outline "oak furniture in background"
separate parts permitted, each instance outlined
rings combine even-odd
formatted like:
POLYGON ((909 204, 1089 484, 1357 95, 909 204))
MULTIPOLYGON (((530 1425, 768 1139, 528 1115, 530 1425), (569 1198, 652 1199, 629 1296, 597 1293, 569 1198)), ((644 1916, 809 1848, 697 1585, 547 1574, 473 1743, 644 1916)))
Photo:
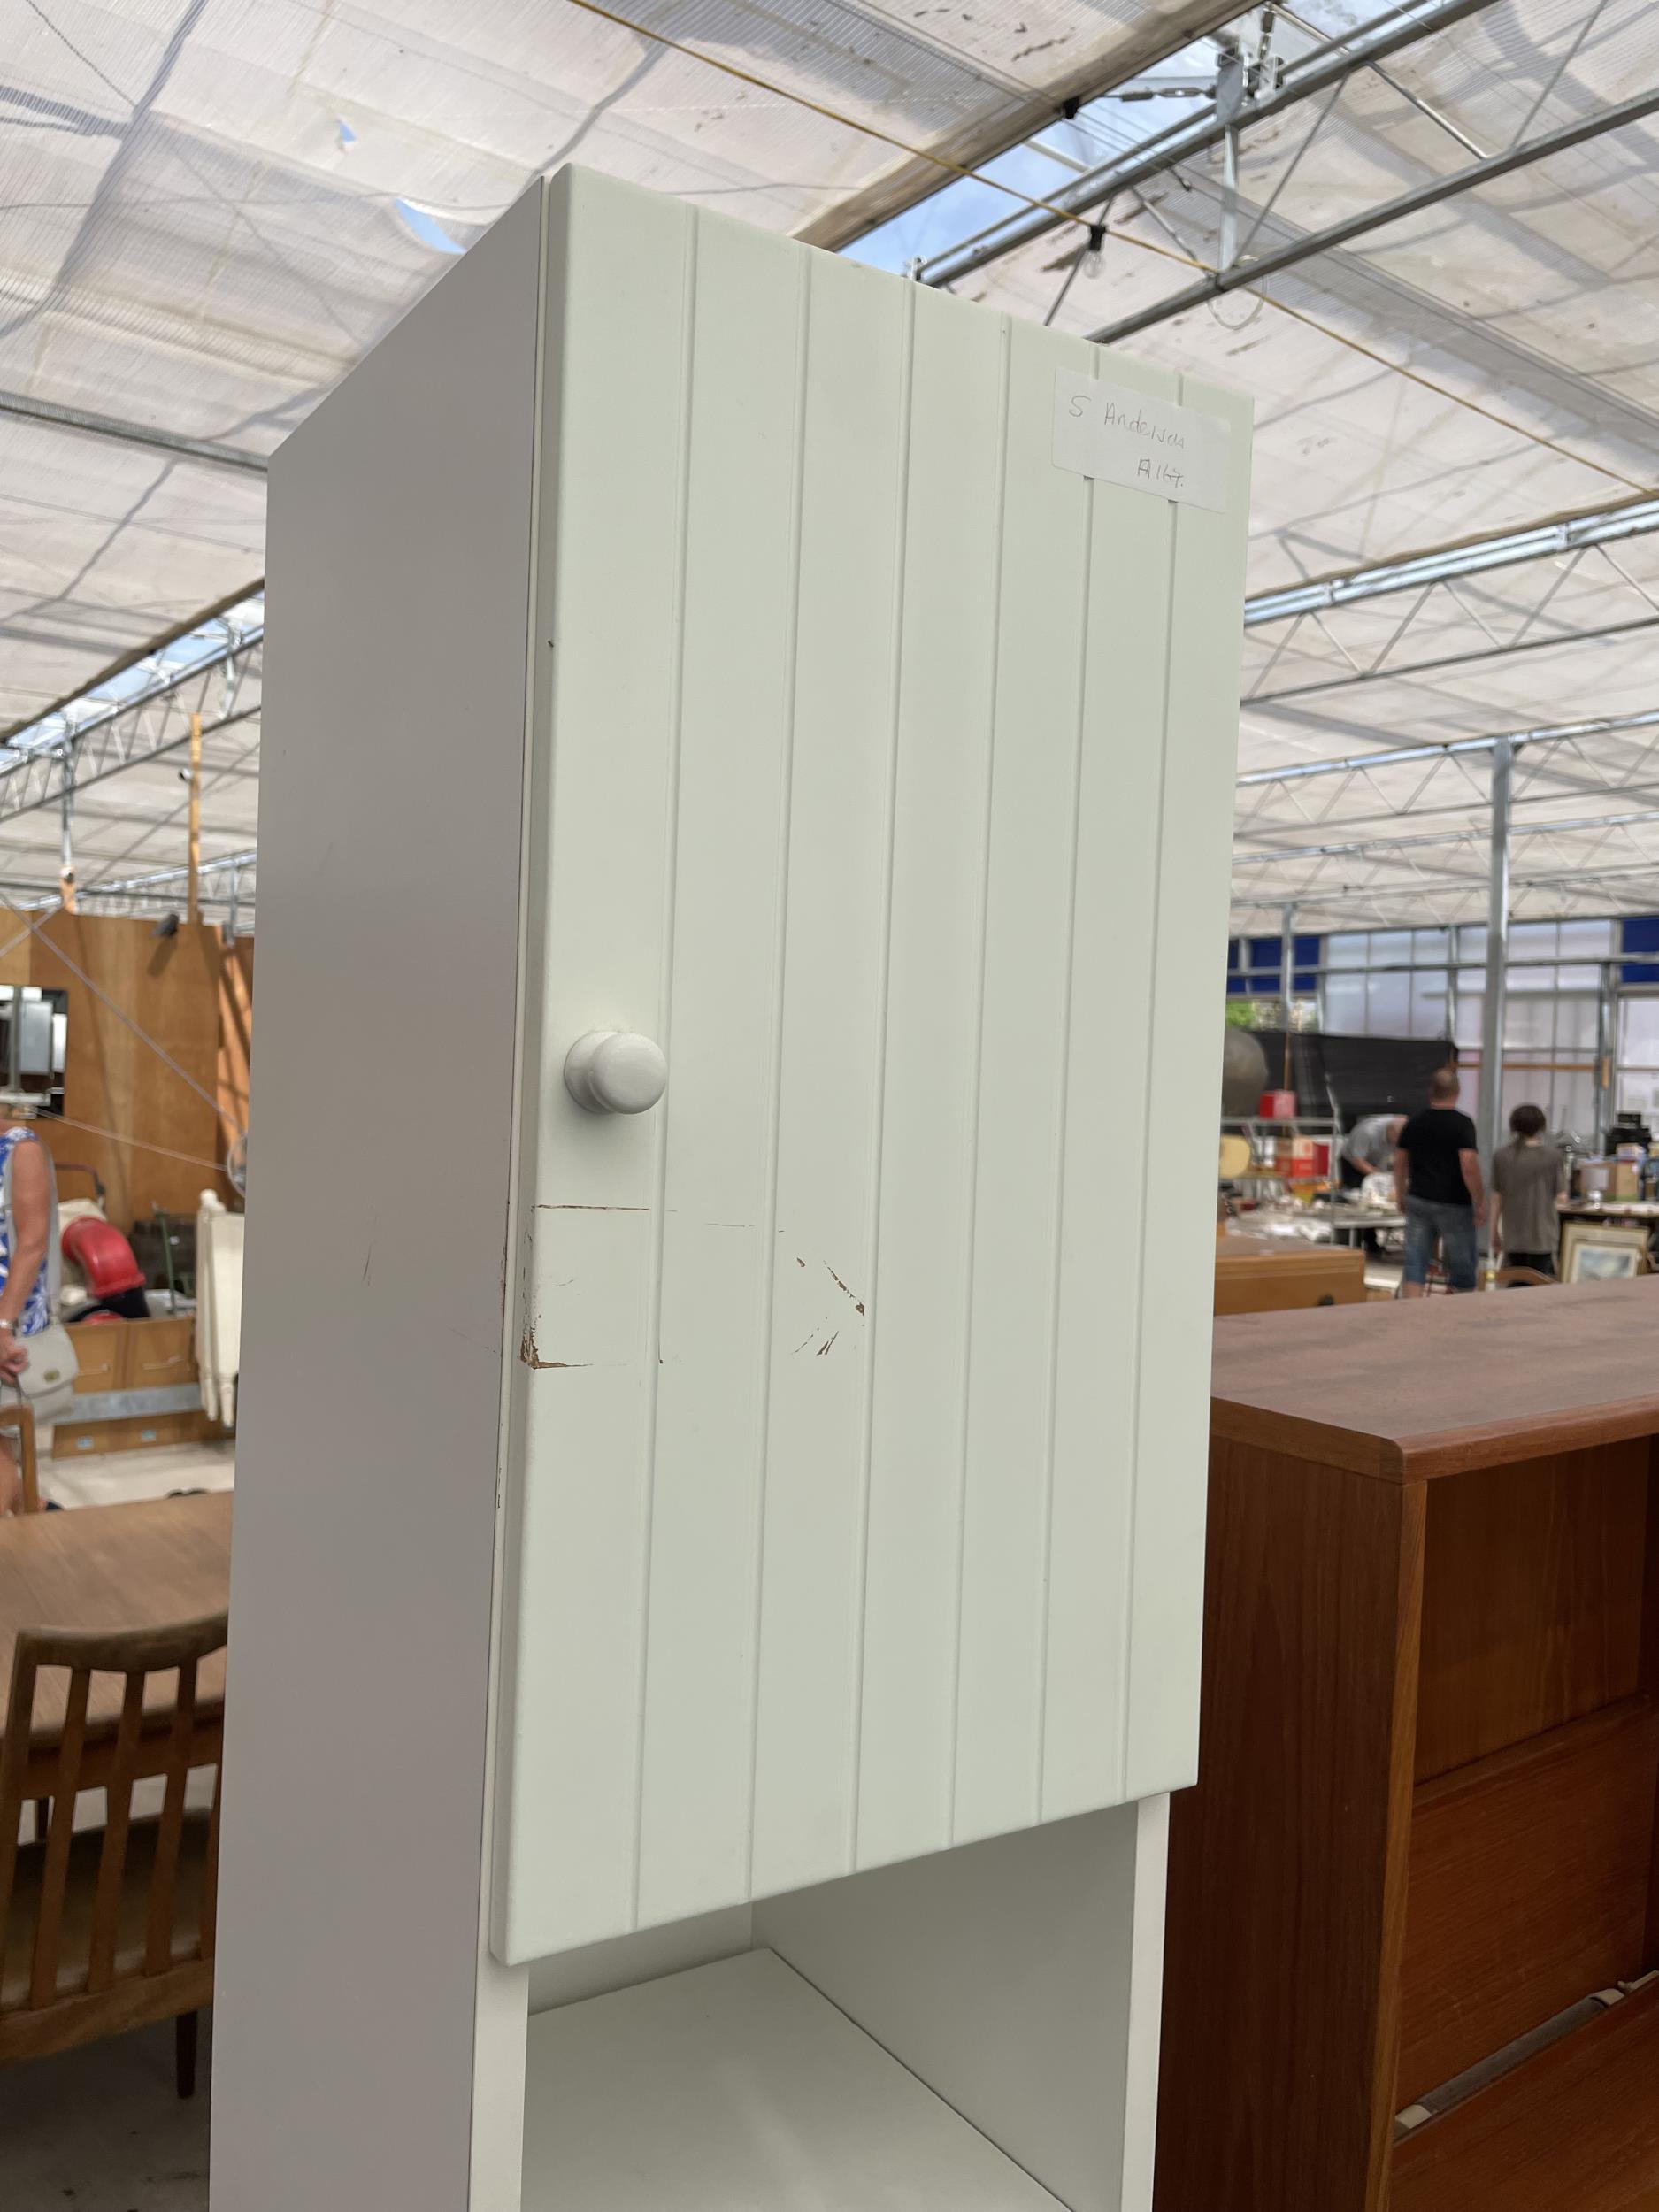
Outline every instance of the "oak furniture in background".
POLYGON ((1229 1232, 1217 1240, 1215 1275, 1216 1316, 1360 1303, 1365 1300, 1365 1256, 1360 1249, 1229 1232))

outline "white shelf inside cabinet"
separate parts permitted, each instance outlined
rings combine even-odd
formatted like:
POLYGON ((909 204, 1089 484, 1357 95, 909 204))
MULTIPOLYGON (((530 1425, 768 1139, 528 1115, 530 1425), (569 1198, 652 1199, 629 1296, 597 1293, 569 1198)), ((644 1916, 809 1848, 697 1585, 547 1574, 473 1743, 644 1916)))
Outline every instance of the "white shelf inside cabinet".
POLYGON ((1058 2201, 772 1952, 763 1950, 574 2004, 531 2021, 526 2111, 523 2212, 1058 2212, 1058 2201))

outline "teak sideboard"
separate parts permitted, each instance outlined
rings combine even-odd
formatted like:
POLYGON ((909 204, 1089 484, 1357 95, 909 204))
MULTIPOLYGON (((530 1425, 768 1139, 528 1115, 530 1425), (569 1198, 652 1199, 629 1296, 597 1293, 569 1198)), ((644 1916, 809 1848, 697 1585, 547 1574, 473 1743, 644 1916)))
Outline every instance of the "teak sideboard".
POLYGON ((1634 2212, 1659 2190, 1659 1976, 1655 1800, 1659 1786, 1659 1284, 1649 1281, 1223 1319, 1216 1329, 1199 1785, 1173 1801, 1156 2200, 1160 2212, 1634 2212))

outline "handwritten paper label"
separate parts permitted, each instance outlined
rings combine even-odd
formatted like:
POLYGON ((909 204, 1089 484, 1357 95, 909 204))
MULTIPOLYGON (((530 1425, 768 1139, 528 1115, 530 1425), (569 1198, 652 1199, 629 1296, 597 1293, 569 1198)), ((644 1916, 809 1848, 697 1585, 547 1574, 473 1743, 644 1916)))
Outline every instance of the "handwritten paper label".
POLYGON ((1053 445, 1055 465, 1090 478, 1217 511, 1225 507, 1231 436, 1230 426, 1219 418, 1073 371, 1056 371, 1053 445))

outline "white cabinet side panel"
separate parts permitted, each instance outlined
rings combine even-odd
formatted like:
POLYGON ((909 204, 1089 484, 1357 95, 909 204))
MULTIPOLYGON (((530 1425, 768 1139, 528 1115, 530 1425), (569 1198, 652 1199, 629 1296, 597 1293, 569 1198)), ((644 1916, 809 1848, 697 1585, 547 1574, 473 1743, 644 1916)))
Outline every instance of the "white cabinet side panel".
POLYGON ((908 366, 913 291, 848 262, 815 255, 810 261, 810 340, 807 372, 780 1089, 776 1267, 761 1601, 752 1880, 757 1892, 848 1870, 854 1860, 865 1532, 868 1394, 885 966, 908 366))
POLYGON ((215 2009, 211 2189, 215 2212, 397 2205, 400 2212, 455 2212, 467 2202, 474 2061, 512 1096, 541 196, 530 192, 278 452, 271 471, 255 1093, 232 1592, 227 1770, 215 2009), (445 1102, 443 1074, 467 1087, 464 1111, 445 1102))
POLYGON ((1051 462, 1056 368, 1090 372, 1094 349, 1018 322, 1012 329, 984 972, 984 1017, 979 1071, 954 1839, 959 1842, 1010 1829, 1039 1817, 1049 1484, 1053 1476, 1051 1417, 1063 1105, 1071 949, 1075 809, 1081 727, 1081 674, 1088 579, 1090 483, 1051 462))
POLYGON ((861 1865, 945 1847, 950 1839, 972 1212, 989 768, 1008 346, 1007 326, 935 292, 915 294, 899 717, 875 1310, 857 1855, 861 1865))
POLYGON ((527 975, 529 1035, 549 1048, 540 1069, 526 1051, 535 1096, 525 1117, 531 1269, 524 1333, 523 1465, 516 1573, 510 1571, 513 1654, 510 1878, 498 1909, 517 1930, 513 1956, 580 1940, 612 1935, 633 1922, 649 1518, 664 1116, 588 1116, 563 1089, 563 1051, 588 1029, 617 1028, 661 1035, 664 1022, 683 563, 685 344, 693 225, 686 208, 647 195, 618 195, 580 172, 565 172, 549 188, 550 365, 543 414, 543 575, 538 654, 551 660, 551 733, 539 727, 533 865, 545 895, 544 933, 527 975), (532 1882, 518 1840, 533 1837, 532 1882))
POLYGON ((1213 1234, 1213 1202, 1205 1180, 1190 1171, 1211 1142, 1220 1088, 1221 1019, 1237 738, 1240 625, 1218 618, 1242 600, 1251 424, 1250 403, 1225 390, 1184 377, 1182 401, 1232 423, 1230 499, 1225 511, 1178 508, 1155 945, 1150 1117, 1145 1154, 1145 1187, 1157 1194, 1157 1234, 1146 1237, 1141 1275, 1141 1356, 1133 1570, 1133 1626, 1127 1717, 1127 1794, 1140 1798, 1191 1784, 1196 1774, 1208 1445, 1211 1278, 1205 1256, 1213 1234))
MULTIPOLYGON (((1055 1348, 1053 1471, 1042 1748, 1041 1816, 1059 1819, 1125 1794, 1123 1691, 1129 1628, 1129 1566, 1140 1339, 1140 1256, 1147 1211, 1141 1163, 1148 1128, 1154 911, 1175 511, 1169 503, 1102 481, 1094 485, 1082 752, 1079 787, 1058 1305, 1055 1348)), ((1177 396, 1176 375, 1113 355, 1100 359, 1111 381, 1165 399, 1177 396)), ((1212 1010, 1194 993, 1193 1018, 1208 1023, 1212 1010)))
POLYGON ((756 1656, 755 1613, 764 1463, 764 1388, 775 1243, 768 1217, 774 1122, 775 1006, 783 889, 780 833, 787 752, 779 741, 789 680, 797 403, 806 265, 780 239, 722 224, 699 232, 691 396, 671 1011, 664 1036, 673 1090, 665 1110, 661 1316, 649 1602, 638 1915, 649 1925, 747 1893, 756 1656))

